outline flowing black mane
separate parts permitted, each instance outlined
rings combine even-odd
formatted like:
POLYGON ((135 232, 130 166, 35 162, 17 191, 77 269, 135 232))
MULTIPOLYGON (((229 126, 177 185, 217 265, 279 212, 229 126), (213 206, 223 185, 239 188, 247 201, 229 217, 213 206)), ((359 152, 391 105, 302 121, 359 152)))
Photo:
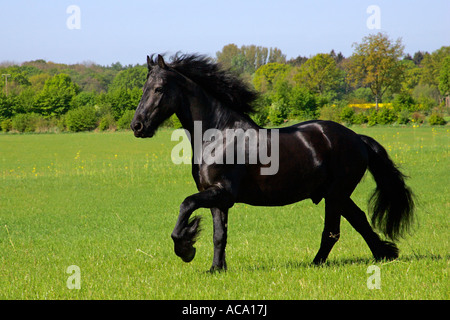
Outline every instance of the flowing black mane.
MULTIPOLYGON (((220 101, 229 108, 243 114, 249 114, 254 112, 252 102, 257 98, 257 93, 253 91, 240 79, 228 70, 224 70, 221 66, 210 58, 204 55, 194 54, 176 54, 168 65, 170 67, 196 83, 211 95, 220 101)), ((156 59, 153 63, 156 64, 156 59)), ((151 60, 153 61, 153 55, 151 60)))

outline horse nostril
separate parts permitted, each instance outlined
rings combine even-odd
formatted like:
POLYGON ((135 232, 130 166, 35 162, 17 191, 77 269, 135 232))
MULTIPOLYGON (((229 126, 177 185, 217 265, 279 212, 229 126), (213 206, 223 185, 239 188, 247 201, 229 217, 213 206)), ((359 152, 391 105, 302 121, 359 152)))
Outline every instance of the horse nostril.
POLYGON ((141 122, 137 122, 133 125, 133 129, 135 132, 139 132, 143 130, 143 124, 141 122))

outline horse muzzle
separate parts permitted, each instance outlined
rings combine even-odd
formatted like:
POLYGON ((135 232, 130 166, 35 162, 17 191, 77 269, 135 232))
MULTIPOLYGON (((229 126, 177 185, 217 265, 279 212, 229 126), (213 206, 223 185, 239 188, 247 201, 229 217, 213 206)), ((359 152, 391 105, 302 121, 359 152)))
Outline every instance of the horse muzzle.
POLYGON ((139 121, 135 121, 131 123, 131 129, 133 130, 135 137, 142 138, 149 138, 153 136, 155 132, 156 131, 149 127, 146 128, 143 122, 139 121))

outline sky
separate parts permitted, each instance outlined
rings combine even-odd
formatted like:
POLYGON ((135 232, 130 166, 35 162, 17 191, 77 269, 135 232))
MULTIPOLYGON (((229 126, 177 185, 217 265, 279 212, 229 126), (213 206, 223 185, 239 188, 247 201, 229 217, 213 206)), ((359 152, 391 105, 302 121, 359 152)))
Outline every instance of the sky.
POLYGON ((368 0, 290 0, 183 0, 69 0, 0 0, 0 62, 7 61, 19 63, 37 59, 70 64, 91 62, 106 66, 119 61, 124 65, 145 63, 146 55, 154 53, 199 53, 213 56, 227 44, 234 43, 239 46, 253 44, 268 47, 278 47, 289 59, 300 55, 309 57, 318 53, 341 52, 347 57, 353 53, 352 43, 360 42, 364 36, 384 31, 391 39, 402 38, 406 53, 414 54, 418 50, 432 52, 445 45, 450 46, 450 0, 368 0))

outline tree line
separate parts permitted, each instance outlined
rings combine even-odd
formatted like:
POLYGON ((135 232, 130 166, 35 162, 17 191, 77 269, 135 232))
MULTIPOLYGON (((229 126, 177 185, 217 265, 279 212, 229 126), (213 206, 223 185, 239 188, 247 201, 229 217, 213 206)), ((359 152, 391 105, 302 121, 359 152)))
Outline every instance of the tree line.
MULTIPOLYGON (((419 51, 412 55, 404 53, 404 48, 400 39, 393 41, 385 34, 380 33, 364 37, 361 42, 355 44, 353 53, 349 58, 332 50, 328 53, 321 53, 308 57, 300 56, 287 60, 281 49, 250 45, 238 46, 234 44, 228 44, 212 58, 244 80, 261 95, 255 103, 257 112, 251 116, 259 125, 279 125, 291 119, 328 119, 350 124, 357 123, 370 125, 393 123, 406 124, 410 122, 418 123, 427 121, 431 124, 444 124, 449 111, 450 77, 450 46, 444 46, 431 53, 419 51)), ((70 131, 127 129, 140 99, 147 72, 146 64, 124 66, 118 62, 107 66, 102 66, 89 62, 71 65, 35 60, 18 65, 6 62, 0 64, 0 123, 3 131, 17 131, 21 132, 70 131)), ((173 127, 179 125, 173 116, 166 124, 173 127)))
POLYGON ((134 65, 123 66, 119 62, 106 66, 101 66, 88 62, 74 65, 58 64, 41 60, 35 60, 18 65, 6 63, 0 66, 0 72, 3 76, 0 85, 0 121, 3 131, 14 130, 21 132, 25 131, 78 131, 91 130, 97 128, 101 130, 117 128, 128 128, 132 115, 140 99, 148 68, 144 65, 134 65))
POLYGON ((286 61, 285 55, 278 49, 269 50, 255 46, 243 46, 239 48, 233 44, 228 45, 216 54, 217 60, 250 83, 260 94, 257 104, 258 113, 252 117, 261 125, 278 125, 291 119, 327 119, 350 124, 366 124, 370 125, 396 123, 400 124, 415 123, 422 123, 427 120, 431 124, 445 124, 444 116, 449 114, 450 74, 450 46, 444 46, 431 53, 419 51, 412 55, 404 53, 404 47, 400 38, 393 42, 384 32, 363 37, 362 41, 353 45, 354 51, 350 57, 344 57, 342 53, 332 50, 328 53, 319 53, 310 57, 299 56, 286 61), (260 63, 260 56, 267 57, 266 63, 260 63), (278 53, 270 58, 267 52, 278 53))

